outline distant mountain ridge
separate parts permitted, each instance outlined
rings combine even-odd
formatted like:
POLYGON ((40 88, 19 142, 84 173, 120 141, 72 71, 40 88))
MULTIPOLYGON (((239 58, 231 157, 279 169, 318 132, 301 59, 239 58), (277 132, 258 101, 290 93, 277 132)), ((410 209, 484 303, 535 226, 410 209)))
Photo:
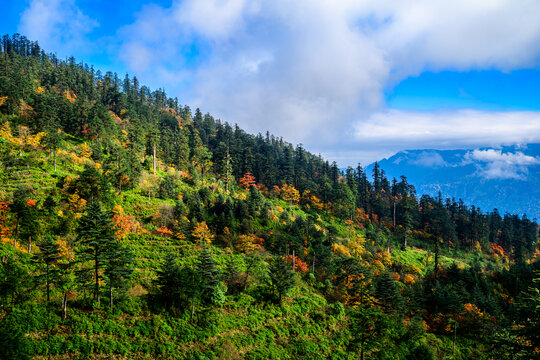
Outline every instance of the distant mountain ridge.
MULTIPOLYGON (((401 151, 390 157, 377 162, 386 173, 389 179, 403 175, 407 177, 410 183, 414 185, 419 195, 426 194, 434 196, 441 190, 443 197, 461 198, 466 204, 478 206, 484 211, 492 211, 495 207, 503 214, 507 212, 521 215, 525 214, 529 219, 540 218, 540 144, 534 144, 507 146, 499 148, 484 148, 465 150, 436 150, 430 149, 401 151)), ((367 167, 366 171, 370 174, 373 168, 373 163, 367 167)))

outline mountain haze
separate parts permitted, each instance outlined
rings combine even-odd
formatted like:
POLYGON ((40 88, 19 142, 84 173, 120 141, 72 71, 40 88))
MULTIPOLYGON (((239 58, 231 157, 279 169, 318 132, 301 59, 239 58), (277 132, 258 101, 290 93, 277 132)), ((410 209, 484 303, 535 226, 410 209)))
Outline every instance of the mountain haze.
MULTIPOLYGON (((465 150, 436 150, 430 149, 401 151, 390 157, 377 162, 385 170, 389 178, 405 175, 411 184, 415 186, 418 194, 427 194, 436 196, 440 190, 444 197, 461 198, 466 204, 479 206, 483 211, 490 211, 496 208, 502 213, 508 212, 519 214, 524 214, 531 219, 540 217, 540 210, 538 203, 540 196, 540 144, 529 144, 522 146, 507 146, 500 148, 485 148, 465 150)), ((373 163, 367 167, 368 173, 372 171, 373 163)))

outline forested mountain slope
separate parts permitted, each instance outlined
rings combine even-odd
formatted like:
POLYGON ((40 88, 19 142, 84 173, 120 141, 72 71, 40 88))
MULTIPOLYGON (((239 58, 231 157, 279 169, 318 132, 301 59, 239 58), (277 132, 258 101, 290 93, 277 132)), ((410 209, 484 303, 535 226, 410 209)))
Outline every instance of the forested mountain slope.
POLYGON ((538 224, 517 215, 481 212, 475 207, 439 197, 418 196, 405 177, 390 182, 378 165, 369 176, 360 167, 340 173, 336 165, 269 134, 254 136, 179 103, 160 90, 152 91, 133 78, 101 73, 72 59, 62 61, 41 51, 37 44, 17 35, 2 37, 0 58, 0 358, 237 359, 301 358, 312 359, 441 359, 536 358, 540 355, 538 297, 538 224))

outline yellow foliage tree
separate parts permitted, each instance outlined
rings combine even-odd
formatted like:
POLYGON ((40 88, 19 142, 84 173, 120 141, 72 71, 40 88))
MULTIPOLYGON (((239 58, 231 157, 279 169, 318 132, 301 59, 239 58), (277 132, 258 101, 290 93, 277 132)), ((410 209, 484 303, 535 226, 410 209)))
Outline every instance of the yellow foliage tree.
POLYGON ((299 192, 293 185, 285 184, 281 189, 281 193, 283 200, 287 201, 291 203, 298 203, 298 202, 300 198, 300 194, 299 192))
POLYGON ((23 148, 35 149, 39 148, 42 138, 47 134, 43 132, 32 135, 29 128, 25 126, 19 126, 18 131, 18 136, 13 135, 9 122, 5 122, 0 128, 0 137, 4 138, 8 143, 12 147, 18 150, 21 157, 23 148))
POLYGON ((80 156, 87 159, 91 157, 93 153, 89 145, 88 146, 86 142, 80 145, 80 156))
POLYGON ((356 235, 356 233, 350 241, 349 240, 348 246, 350 250, 350 253, 357 257, 361 256, 365 251, 365 246, 364 246, 366 241, 365 237, 362 235, 356 235))
POLYGON ((340 256, 347 257, 352 257, 351 253, 349 251, 345 246, 340 244, 335 243, 333 244, 332 245, 332 251, 336 254, 340 256))
POLYGON ((201 221, 195 228, 192 232, 192 236, 202 244, 210 244, 214 238, 214 236, 211 232, 205 221, 201 221))
POLYGON ((258 238, 253 234, 248 234, 250 235, 240 235, 237 240, 235 246, 237 250, 244 252, 248 252, 253 251, 260 248, 261 247, 259 243, 257 242, 261 240, 258 238))

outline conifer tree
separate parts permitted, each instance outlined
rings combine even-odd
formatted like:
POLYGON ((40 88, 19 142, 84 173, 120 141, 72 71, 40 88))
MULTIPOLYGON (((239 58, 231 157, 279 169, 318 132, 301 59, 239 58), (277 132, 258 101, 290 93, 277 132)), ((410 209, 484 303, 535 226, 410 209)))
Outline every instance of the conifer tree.
POLYGON ((126 247, 115 241, 111 243, 105 264, 104 276, 109 288, 109 295, 110 309, 112 312, 113 304, 113 295, 114 289, 122 288, 126 286, 131 277, 133 270, 132 266, 133 258, 132 252, 126 247))
POLYGON ((176 308, 174 307, 187 308, 189 304, 191 308, 191 318, 193 319, 196 304, 200 299, 203 288, 202 276, 199 271, 187 266, 180 266, 177 261, 177 257, 173 254, 169 254, 165 259, 157 273, 157 278, 155 282, 159 287, 162 300, 167 308, 176 308))
POLYGON ((11 254, 4 257, 0 263, 0 299, 3 299, 2 304, 2 308, 4 308, 10 304, 15 305, 27 297, 27 291, 32 287, 32 279, 29 275, 27 267, 23 264, 23 260, 22 256, 16 256, 15 254, 11 254))
POLYGON ((161 297, 167 307, 170 307, 174 305, 175 301, 179 295, 178 293, 179 289, 178 278, 179 266, 177 262, 177 258, 175 254, 169 253, 164 260, 160 268, 156 271, 157 275, 155 282, 160 288, 161 297))
POLYGON ((279 302, 281 302, 284 295, 292 288, 294 284, 293 273, 286 261, 284 257, 275 257, 269 269, 269 277, 270 285, 279 302))
POLYGON ((45 265, 45 272, 43 276, 46 286, 46 292, 47 302, 51 301, 50 300, 50 286, 54 278, 53 265, 57 263, 61 257, 60 252, 60 247, 51 237, 47 237, 38 245, 40 252, 33 256, 35 260, 45 265))
POLYGON ((101 210, 101 205, 95 201, 90 204, 85 215, 80 220, 79 225, 76 231, 78 244, 77 253, 81 261, 87 261, 93 266, 87 271, 93 271, 92 277, 94 284, 94 298, 99 304, 100 298, 100 281, 103 277, 102 270, 110 255, 110 249, 114 246, 115 238, 115 234, 112 219, 112 213, 101 210))
POLYGON ((58 267, 55 269, 56 275, 56 283, 55 285, 62 294, 62 302, 61 306, 62 314, 62 318, 66 320, 67 314, 68 300, 68 296, 74 291, 78 288, 77 278, 75 271, 75 261, 71 261, 68 259, 63 259, 58 263, 58 267))
POLYGON ((199 256, 198 261, 197 269, 202 279, 202 288, 201 297, 202 301, 208 304, 212 303, 215 291, 216 291, 219 281, 219 272, 216 266, 215 260, 213 259, 212 255, 208 250, 206 246, 204 246, 199 256))
POLYGON ((382 276, 378 280, 375 286, 375 295, 385 310, 398 310, 402 303, 402 299, 401 295, 398 290, 396 283, 388 272, 384 272, 382 276))

